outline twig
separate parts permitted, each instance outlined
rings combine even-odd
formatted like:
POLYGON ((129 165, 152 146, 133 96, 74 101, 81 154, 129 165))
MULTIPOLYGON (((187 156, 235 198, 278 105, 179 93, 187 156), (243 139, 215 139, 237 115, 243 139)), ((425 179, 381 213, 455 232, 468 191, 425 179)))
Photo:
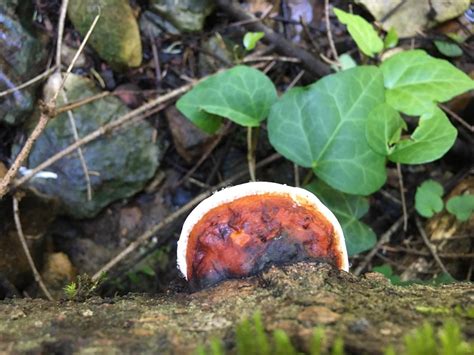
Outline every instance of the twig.
MULTIPOLYGON (((417 255, 422 256, 426 256, 433 255, 429 252, 426 252, 418 250, 400 247, 397 247, 385 246, 381 248, 385 251, 400 253, 401 252, 409 254, 417 255)), ((459 258, 474 259, 474 253, 442 253, 438 254, 439 257, 445 259, 455 259, 459 258)))
POLYGON ((401 164, 397 162, 397 171, 399 182, 400 191, 402 207, 403 215, 403 230, 407 232, 408 218, 407 207, 406 203, 404 187, 403 177, 401 169, 401 164))
POLYGON ((438 265, 444 273, 451 276, 438 255, 436 250, 434 246, 431 244, 421 223, 418 217, 415 218, 416 224, 416 225, 422 237, 425 244, 428 248, 435 260, 438 265))
POLYGON ((37 269, 28 247, 23 231, 20 218, 19 209, 19 205, 17 197, 13 195, 13 207, 14 219, 18 237, 22 246, 28 261, 30 267, 33 273, 35 280, 48 300, 52 301, 54 300, 43 281, 40 274, 37 269))
POLYGON ((377 243, 374 247, 364 258, 364 259, 358 266, 353 273, 358 276, 362 273, 362 272, 367 266, 376 254, 383 244, 388 243, 391 237, 398 229, 402 225, 403 221, 403 216, 401 216, 380 238, 377 243))
POLYGON ((320 45, 314 40, 312 35, 309 29, 309 27, 305 20, 302 18, 304 17, 300 17, 300 22, 304 32, 307 38, 310 42, 312 46, 316 53, 320 52, 320 45))
POLYGON ((74 66, 93 32, 101 15, 100 13, 100 9, 99 7, 99 12, 94 19, 80 46, 77 51, 65 73, 59 88, 56 92, 52 99, 50 100, 51 102, 55 103, 60 92, 64 86, 65 83, 74 66))
POLYGON ((187 84, 164 95, 159 97, 140 107, 127 113, 116 120, 105 125, 85 136, 78 141, 70 145, 37 166, 28 174, 19 179, 13 183, 14 188, 20 186, 33 177, 34 175, 50 166, 59 160, 70 154, 80 147, 86 144, 127 123, 139 115, 161 104, 177 97, 188 91, 194 84, 187 84))
POLYGON ((305 70, 301 70, 291 82, 286 89, 286 91, 287 91, 294 87, 302 77, 305 73, 305 70))
POLYGON ((8 89, 4 91, 0 92, 0 98, 6 96, 15 92, 23 89, 30 86, 39 81, 47 77, 53 72, 56 70, 56 66, 53 66, 42 73, 31 79, 15 87, 8 89))
POLYGON ((387 191, 386 191, 383 189, 382 189, 378 191, 381 195, 395 203, 399 205, 403 204, 402 203, 399 199, 395 197, 387 191))
MULTIPOLYGON (((77 151, 86 182, 87 197, 88 201, 92 201, 92 187, 88 167, 84 157, 83 152, 80 146, 77 151)), ((79 135, 77 129, 76 123, 75 122, 75 118, 71 110, 68 110, 67 113, 71 127, 71 128, 75 142, 79 141, 79 135)), ((62 94, 64 102, 67 103, 67 96, 63 89, 62 94)))
MULTIPOLYGON (((314 75, 321 77, 326 75, 331 72, 329 67, 311 54, 305 50, 294 45, 291 41, 287 40, 260 22, 255 22, 244 25, 248 28, 253 31, 266 33, 262 41, 275 45, 276 50, 286 56, 299 58, 306 69, 314 75)), ((233 1, 227 0, 216 0, 217 4, 223 12, 224 11, 234 18, 241 21, 248 20, 253 20, 257 18, 245 11, 239 6, 234 4, 233 1)))
POLYGON ((53 114, 56 116, 63 113, 67 111, 73 110, 84 105, 88 104, 108 96, 117 94, 117 91, 116 93, 112 93, 108 91, 104 91, 102 92, 92 96, 81 99, 68 103, 64 103, 64 105, 56 109, 55 110, 53 114))
POLYGON ((162 76, 161 73, 159 57, 158 49, 154 39, 150 32, 148 35, 151 44, 153 57, 155 69, 155 73, 156 87, 159 88, 161 87, 162 76))
POLYGON ((334 59, 338 64, 339 62, 339 57, 333 40, 329 16, 329 1, 325 0, 325 21, 327 34, 328 40, 331 50, 334 59))
POLYGON ((457 114, 446 106, 447 105, 440 104, 439 106, 446 112, 450 115, 461 124, 466 128, 470 131, 468 132, 474 133, 474 126, 470 125, 462 118, 457 114))
MULTIPOLYGON (((206 191, 197 196, 192 200, 154 226, 149 229, 130 244, 116 256, 107 263, 98 271, 93 275, 92 280, 95 281, 99 279, 102 275, 110 270, 121 261, 140 246, 158 233, 162 228, 171 223, 186 213, 203 200, 212 194, 212 191, 215 191, 225 187, 233 183, 248 174, 247 170, 242 171, 244 172, 239 173, 232 177, 217 185, 212 189, 206 191)), ((274 154, 263 160, 257 164, 256 168, 261 168, 282 157, 278 154, 274 154)))
POLYGON ((249 56, 245 57, 242 61, 242 63, 256 62, 263 61, 277 61, 295 63, 301 63, 301 59, 293 57, 277 56, 271 55, 273 56, 267 55, 269 56, 262 56, 258 57, 254 56, 249 56))
POLYGON ((59 17, 58 24, 57 44, 56 47, 56 66, 59 71, 61 70, 61 60, 62 42, 64 30, 65 20, 68 6, 69 0, 62 0, 59 17))

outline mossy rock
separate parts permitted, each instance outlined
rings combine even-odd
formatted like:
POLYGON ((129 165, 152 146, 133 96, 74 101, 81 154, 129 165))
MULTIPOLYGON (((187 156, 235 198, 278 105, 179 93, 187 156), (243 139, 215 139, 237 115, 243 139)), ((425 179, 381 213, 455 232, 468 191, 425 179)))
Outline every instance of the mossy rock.
MULTIPOLYGON (((28 31, 23 25, 30 27, 32 20, 32 13, 25 11, 22 15, 20 23, 20 17, 16 13, 17 1, 7 1, 0 4, 0 46, 1 50, 0 59, 0 92, 6 90, 13 88, 34 77, 41 71, 45 60, 46 54, 43 43, 36 38, 34 34, 28 31)), ((21 123, 33 109, 35 87, 31 86, 28 88, 0 98, 0 122, 12 125, 16 125, 21 123)))
MULTIPOLYGON (((128 197, 142 190, 147 181, 154 175, 159 163, 159 146, 152 140, 153 128, 147 121, 141 121, 97 139, 84 146, 82 150, 90 175, 92 194, 92 199, 88 201, 85 174, 77 153, 73 153, 57 162, 45 170, 57 173, 57 179, 34 178, 30 185, 40 192, 48 196, 57 198, 62 206, 60 213, 77 218, 95 217, 105 206, 114 201, 128 197)), ((128 108, 116 97, 106 97, 75 109, 73 113, 79 137, 83 137, 129 112, 128 108)), ((49 122, 44 132, 35 143, 28 160, 28 167, 33 168, 51 156, 57 153, 75 141, 69 117, 65 112, 49 122)), ((95 95, 99 92, 93 82, 80 76, 71 74, 65 84, 68 102, 71 102, 95 95)), ((46 86, 46 92, 50 86, 57 77, 53 76, 46 86)), ((35 125, 35 119, 28 123, 31 128, 35 125)), ((63 105, 62 99, 57 104, 63 105)))
POLYGON ((168 21, 181 31, 186 32, 195 32, 200 31, 203 29, 205 18, 214 10, 214 3, 210 0, 151 0, 151 9, 168 21))
POLYGON ((89 42, 101 58, 108 62, 113 68, 119 70, 128 67, 138 67, 142 61, 142 48, 138 24, 128 0, 70 0, 68 8, 68 15, 74 26, 84 37, 88 31, 94 19, 98 13, 99 8, 101 16, 92 34, 89 42))

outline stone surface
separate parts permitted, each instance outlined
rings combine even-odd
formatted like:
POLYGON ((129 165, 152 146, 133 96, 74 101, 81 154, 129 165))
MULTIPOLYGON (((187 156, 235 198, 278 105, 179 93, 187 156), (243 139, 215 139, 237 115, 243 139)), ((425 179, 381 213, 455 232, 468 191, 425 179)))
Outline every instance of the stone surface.
MULTIPOLYGON (((396 11, 382 23, 382 27, 387 31, 394 26, 400 38, 415 36, 419 32, 450 19, 460 16, 469 8, 470 0, 408 0, 396 11)), ((382 19, 401 2, 398 0, 357 0, 356 2, 363 4, 372 14, 378 22, 382 19)))
POLYGON ((197 160, 203 153, 205 149, 211 141, 212 137, 201 130, 192 123, 177 110, 175 106, 171 106, 165 110, 165 116, 167 120, 169 128, 172 134, 174 145, 179 155, 185 159, 189 164, 197 160))
MULTIPOLYGON (((87 197, 87 186, 84 172, 77 153, 71 154, 46 169, 57 174, 57 179, 34 179, 30 185, 48 196, 55 197, 60 201, 62 207, 61 212, 76 218, 93 217, 111 202, 131 196, 142 189, 155 172, 159 162, 159 147, 152 141, 153 128, 145 120, 121 129, 98 139, 81 148, 90 174, 92 193, 91 202, 87 197)), ((83 106, 73 111, 79 137, 83 137, 130 111, 120 100, 114 97, 106 97, 83 106)), ((74 142, 74 138, 69 117, 65 113, 50 121, 46 129, 34 145, 28 160, 28 167, 32 168, 74 142)), ((71 102, 95 95, 100 92, 90 80, 76 75, 70 75, 65 85, 68 101, 71 102)), ((56 87, 57 79, 54 75, 46 86, 46 101, 52 88, 56 87)), ((36 122, 30 122, 31 127, 36 122)), ((63 103, 60 99, 59 106, 63 103)))
POLYGON ((158 14, 171 23, 178 29, 185 32, 192 32, 201 31, 203 28, 205 18, 213 11, 213 2, 210 0, 152 0, 150 3, 150 9, 157 12, 158 14))
MULTIPOLYGON (((0 92, 6 90, 13 88, 34 77, 43 69, 42 67, 46 53, 44 45, 22 24, 31 25, 32 19, 28 11, 22 15, 21 22, 19 17, 16 13, 16 1, 7 1, 0 4, 0 46, 1 50, 0 61, 0 92)), ((12 125, 16 125, 22 122, 33 109, 35 85, 28 88, 8 95, 0 98, 0 121, 12 125)))
POLYGON ((128 0, 70 0, 68 10, 68 15, 75 28, 84 36, 88 31, 100 7, 100 18, 91 37, 89 42, 99 55, 103 59, 116 69, 121 69, 125 67, 136 67, 140 65, 142 60, 142 48, 138 24, 128 0))
POLYGON ((474 336, 474 319, 464 316, 473 303, 472 285, 466 284, 454 284, 437 288, 425 286, 395 287, 388 283, 356 276, 335 270, 326 265, 301 263, 281 268, 273 268, 256 277, 224 282, 215 287, 191 294, 173 291, 159 295, 132 295, 110 299, 92 298, 83 302, 48 302, 41 300, 18 299, 0 302, 0 351, 39 353, 134 353, 193 354, 197 346, 215 338, 224 340, 224 347, 235 354, 234 336, 236 323, 260 310, 265 330, 284 329, 298 350, 307 352, 314 327, 323 326, 326 332, 326 347, 337 337, 343 337, 346 353, 381 354, 389 344, 394 344, 398 354, 401 350, 403 335, 427 321, 437 327, 446 318, 454 318, 459 322, 467 338, 474 336), (418 312, 423 307, 434 312, 418 312), (354 328, 361 319, 363 324, 354 328), (443 314, 435 310, 446 310, 443 314))

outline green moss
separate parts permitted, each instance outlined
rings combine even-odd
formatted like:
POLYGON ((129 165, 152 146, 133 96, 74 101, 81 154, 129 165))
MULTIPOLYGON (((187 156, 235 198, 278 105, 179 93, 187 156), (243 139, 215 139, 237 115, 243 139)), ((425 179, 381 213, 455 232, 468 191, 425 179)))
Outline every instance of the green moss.
MULTIPOLYGON (((420 327, 415 329, 404 337, 404 349, 397 351, 394 345, 389 346, 383 354, 388 355, 400 354, 405 355, 466 355, 474 353, 474 343, 470 343, 464 340, 460 326, 455 320, 448 320, 436 332, 432 325, 426 322, 420 327)), ((235 333, 235 345, 238 355, 267 355, 271 354, 282 355, 293 355, 302 354, 292 342, 286 332, 280 329, 275 330, 270 337, 265 330, 260 313, 256 312, 251 319, 245 319, 237 325, 235 333)), ((330 348, 330 352, 326 351, 325 343, 326 337, 324 328, 319 327, 314 330, 309 351, 309 355, 318 355, 330 353, 332 355, 345 355, 343 337, 337 337, 330 348)), ((213 339, 209 347, 201 345, 196 350, 196 355, 222 355, 226 353, 221 341, 213 339)))
POLYGON ((119 69, 127 66, 132 67, 136 67, 140 65, 142 60, 142 49, 140 35, 138 25, 128 0, 73 0, 69 2, 68 15, 77 30, 84 36, 85 36, 98 12, 100 11, 100 18, 90 39, 90 43, 100 56, 116 69, 119 69))

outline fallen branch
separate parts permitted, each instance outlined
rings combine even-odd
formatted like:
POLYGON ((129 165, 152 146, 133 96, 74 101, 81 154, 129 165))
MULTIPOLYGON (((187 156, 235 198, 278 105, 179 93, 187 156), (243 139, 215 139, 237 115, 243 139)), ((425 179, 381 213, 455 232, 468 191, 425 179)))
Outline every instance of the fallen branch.
POLYGON ((327 75, 331 72, 329 67, 307 51, 301 48, 296 46, 290 41, 275 32, 260 22, 259 19, 245 11, 239 6, 234 4, 232 0, 215 0, 220 9, 225 12, 238 21, 245 21, 245 27, 256 32, 264 32, 265 34, 262 41, 275 45, 275 50, 288 57, 296 57, 300 59, 303 65, 308 71, 317 76, 320 77, 327 75))

